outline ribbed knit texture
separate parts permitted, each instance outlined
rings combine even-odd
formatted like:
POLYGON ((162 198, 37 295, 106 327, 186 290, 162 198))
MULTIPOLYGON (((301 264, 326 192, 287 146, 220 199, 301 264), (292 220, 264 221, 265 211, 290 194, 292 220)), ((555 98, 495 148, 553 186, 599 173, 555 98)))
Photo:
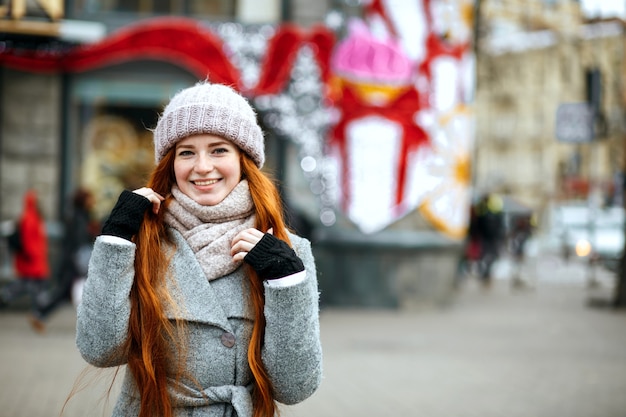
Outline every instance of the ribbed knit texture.
POLYGON ((151 206, 151 202, 145 197, 127 190, 124 190, 119 197, 118 200, 111 213, 105 222, 102 229, 102 234, 116 236, 123 238, 130 241, 133 235, 137 233, 141 225, 146 210, 151 206))
POLYGON ((304 270, 304 265, 293 249, 289 247, 287 243, 266 232, 263 237, 244 258, 244 262, 248 263, 257 273, 259 277, 264 280, 278 279, 304 270))
POLYGON ((192 87, 182 90, 174 96, 166 107, 154 131, 155 160, 157 164, 163 157, 178 141, 189 136, 197 134, 212 134, 220 136, 233 142, 244 152, 250 156, 259 168, 263 166, 265 158, 263 133, 257 122, 256 115, 247 100, 230 87, 224 85, 201 82, 192 87))
POLYGON ((192 249, 206 276, 209 281, 219 278, 235 270, 241 265, 241 261, 235 262, 230 254, 232 240, 240 231, 254 227, 255 220, 253 204, 247 180, 242 180, 221 203, 211 206, 203 206, 181 192, 177 186, 172 187, 172 194, 174 198, 167 207, 164 219, 166 223, 181 233, 192 249))

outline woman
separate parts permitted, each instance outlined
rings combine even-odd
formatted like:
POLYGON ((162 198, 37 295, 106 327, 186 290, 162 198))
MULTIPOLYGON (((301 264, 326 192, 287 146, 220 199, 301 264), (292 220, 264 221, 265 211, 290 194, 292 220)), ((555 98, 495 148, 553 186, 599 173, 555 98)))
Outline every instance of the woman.
POLYGON ((86 276, 87 266, 94 240, 97 234, 96 222, 92 219, 91 210, 95 202, 91 193, 87 189, 79 188, 73 194, 71 200, 71 207, 64 217, 64 233, 62 245, 62 254, 56 287, 45 304, 41 306, 39 318, 42 322, 49 319, 50 315, 67 301, 71 300, 76 305, 78 301, 74 298, 79 295, 75 289, 79 287, 79 283, 86 276))
POLYGON ((45 325, 40 318, 42 301, 46 292, 46 288, 49 278, 48 243, 45 221, 38 206, 37 195, 34 190, 28 190, 24 196, 24 210, 16 225, 20 238, 21 248, 14 254, 14 262, 17 279, 8 284, 0 289, 0 306, 5 306, 14 302, 26 294, 30 297, 31 311, 29 318, 31 325, 35 331, 41 333, 45 332, 45 325))
POLYGON ((276 403, 294 404, 303 401, 317 389, 321 379, 321 347, 319 338, 318 293, 314 261, 308 241, 288 232, 283 221, 280 199, 275 186, 260 170, 264 162, 264 138, 254 112, 246 100, 229 87, 204 82, 179 92, 167 105, 154 131, 156 167, 146 188, 123 192, 95 242, 77 321, 77 346, 87 362, 100 367, 128 364, 121 394, 114 408, 113 416, 274 416, 278 410, 276 403))

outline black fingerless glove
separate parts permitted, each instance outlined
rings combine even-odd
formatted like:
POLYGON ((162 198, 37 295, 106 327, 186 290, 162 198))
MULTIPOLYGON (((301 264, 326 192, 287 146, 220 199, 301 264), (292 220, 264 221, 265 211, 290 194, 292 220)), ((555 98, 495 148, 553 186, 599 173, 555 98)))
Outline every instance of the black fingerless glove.
POLYGON ((127 190, 124 190, 119 197, 117 202, 102 228, 102 235, 108 235, 117 236, 125 239, 131 241, 132 237, 139 231, 146 210, 151 206, 151 202, 146 198, 140 195, 127 190))
POLYGON ((248 263, 257 273, 262 280, 269 280, 276 279, 291 275, 305 270, 304 266, 301 260, 287 243, 266 232, 263 237, 244 258, 244 262, 248 263))

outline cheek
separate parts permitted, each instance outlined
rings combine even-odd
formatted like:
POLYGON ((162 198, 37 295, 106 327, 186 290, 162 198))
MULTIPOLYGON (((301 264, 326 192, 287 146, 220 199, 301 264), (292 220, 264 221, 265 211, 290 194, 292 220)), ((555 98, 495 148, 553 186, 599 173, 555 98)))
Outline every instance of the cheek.
POLYGON ((234 167, 232 171, 233 171, 232 174, 233 178, 238 182, 242 179, 241 178, 242 175, 240 167, 234 167))
POLYGON ((178 182, 187 178, 189 173, 189 169, 185 164, 179 163, 175 163, 174 166, 174 173, 176 181, 178 182))
POLYGON ((240 181, 242 176, 241 166, 238 156, 237 159, 233 161, 232 160, 232 164, 230 168, 230 172, 231 176, 239 182, 240 181))

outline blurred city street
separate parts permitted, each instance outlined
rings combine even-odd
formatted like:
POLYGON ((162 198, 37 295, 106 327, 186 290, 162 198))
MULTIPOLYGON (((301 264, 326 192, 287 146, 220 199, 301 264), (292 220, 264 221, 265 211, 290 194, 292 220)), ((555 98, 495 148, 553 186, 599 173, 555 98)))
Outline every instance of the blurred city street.
MULTIPOLYGON (((533 287, 512 288, 503 266, 490 289, 481 288, 474 279, 463 280, 453 301, 444 307, 410 311, 322 309, 321 320, 324 355, 325 379, 317 393, 302 404, 282 408, 283 417, 386 416, 466 417, 625 417, 626 410, 626 311, 615 311, 606 305, 612 283, 610 274, 599 274, 596 288, 588 289, 585 268, 573 262, 567 264, 555 257, 528 261, 521 273, 533 287)), ((78 376, 87 368, 74 346, 74 309, 68 305, 50 320, 46 335, 37 335, 30 329, 24 311, 12 310, 0 312, 0 356, 2 363, 0 385, 0 414, 4 417, 57 417, 78 376)), ((63 417, 107 416, 115 398, 115 391, 107 404, 106 393, 113 372, 87 371, 78 387, 85 386, 67 404, 63 417)))
MULTIPOLYGON (((241 178, 247 179, 254 208, 239 220, 281 227, 267 202, 276 192, 247 168, 250 159, 275 183, 287 227, 297 235, 310 239, 319 277, 324 378, 317 392, 301 404, 280 407, 282 417, 626 417, 626 272, 615 296, 616 276, 626 250, 626 0, 409 0, 99 1, 0 1, 0 196, 0 291, 0 345, 0 417, 110 417, 126 368, 98 369, 86 365, 75 345, 76 308, 63 304, 36 333, 26 297, 5 308, 20 292, 4 285, 18 278, 49 280, 15 284, 68 290, 73 278, 83 277, 96 235, 117 235, 116 215, 125 212, 125 192, 153 186, 164 199, 165 212, 142 229, 136 266, 151 270, 157 241, 169 260, 177 259, 168 242, 152 232, 174 227, 202 254, 218 246, 213 236, 227 237, 234 212, 206 221, 203 213, 217 212, 241 178), (225 159, 205 166, 199 154, 182 162, 176 149, 182 141, 205 144, 220 136, 228 147, 225 159), (243 97, 230 101, 221 96, 177 95, 193 86, 221 92, 226 85, 243 97), (173 183, 195 206, 181 205, 173 183), (181 221, 189 216, 204 223, 181 221), (478 278, 492 275, 487 285, 478 278)), ((201 258, 204 272, 224 266, 201 258)), ((53 291, 42 291, 37 301, 54 301, 53 291)), ((165 301, 183 286, 172 285, 165 301)))

